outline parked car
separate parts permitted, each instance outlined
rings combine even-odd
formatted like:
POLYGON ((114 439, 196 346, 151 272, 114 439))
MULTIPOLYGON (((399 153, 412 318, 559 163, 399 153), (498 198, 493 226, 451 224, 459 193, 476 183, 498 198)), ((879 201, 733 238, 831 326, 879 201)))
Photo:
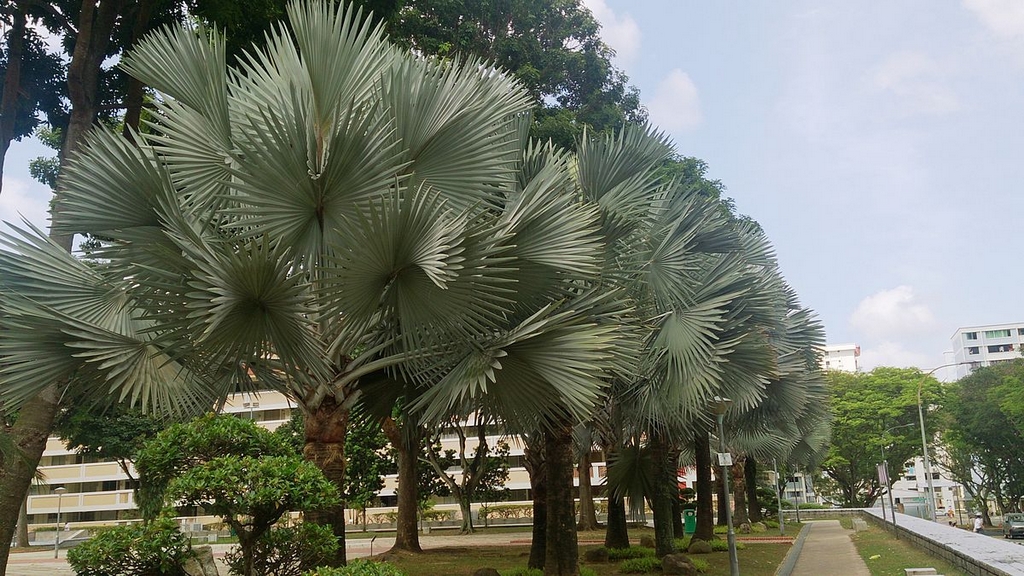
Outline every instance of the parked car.
POLYGON ((1024 514, 1020 513, 1011 513, 1003 515, 1002 530, 1004 538, 1011 538, 1024 537, 1024 514))

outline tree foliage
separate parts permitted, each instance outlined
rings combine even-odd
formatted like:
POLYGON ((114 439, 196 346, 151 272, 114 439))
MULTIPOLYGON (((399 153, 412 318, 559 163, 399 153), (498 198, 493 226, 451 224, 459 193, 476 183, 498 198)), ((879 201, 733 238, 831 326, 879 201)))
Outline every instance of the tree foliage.
POLYGON ((68 561, 76 574, 83 576, 179 576, 185 573, 184 564, 192 555, 189 537, 179 529, 177 521, 170 515, 163 515, 150 522, 130 524, 104 529, 87 541, 69 550, 67 556, 68 561))
POLYGON ((822 473, 835 484, 837 493, 832 496, 845 507, 869 507, 881 492, 875 465, 881 462, 883 450, 891 471, 902 470, 903 463, 921 454, 920 431, 918 427, 917 398, 918 385, 921 385, 927 435, 933 437, 938 425, 938 419, 927 416, 942 396, 942 388, 936 379, 915 369, 880 367, 866 373, 828 372, 829 407, 833 418, 832 435, 827 455, 821 465, 822 473))
POLYGON ((947 467, 960 480, 974 492, 973 496, 991 495, 1004 513, 1021 511, 1021 502, 1024 497, 1024 462, 1020 457, 1021 447, 1024 443, 1024 392, 1024 359, 980 368, 949 386, 945 399, 944 410, 949 423, 943 434, 943 441, 950 446, 947 456, 950 462, 947 467))
POLYGON ((446 57, 475 56, 510 71, 527 87, 534 100, 535 122, 531 132, 541 140, 549 139, 570 150, 586 126, 597 132, 618 129, 628 121, 641 123, 647 116, 640 104, 638 91, 628 84, 627 76, 610 62, 614 52, 600 39, 600 25, 580 0, 405 0, 383 17, 392 39, 420 53, 446 57))

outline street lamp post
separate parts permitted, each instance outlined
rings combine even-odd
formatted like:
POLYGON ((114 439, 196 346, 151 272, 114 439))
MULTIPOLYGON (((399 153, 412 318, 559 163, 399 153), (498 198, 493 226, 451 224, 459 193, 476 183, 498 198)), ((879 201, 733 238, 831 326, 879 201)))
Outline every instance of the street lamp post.
MULTIPOLYGON (((891 481, 889 476, 887 459, 885 455, 885 444, 880 447, 882 457, 883 475, 887 484, 886 491, 888 495, 894 533, 897 539, 899 539, 899 533, 896 527, 896 510, 894 505, 891 487, 890 485, 891 481)), ((883 437, 892 431, 901 428, 909 427, 915 424, 909 423, 888 428, 883 432, 883 437)), ((884 515, 884 496, 882 500, 883 516, 883 520, 885 520, 884 515)))
POLYGON ((779 487, 779 477, 776 459, 773 457, 774 483, 774 487, 777 498, 779 523, 780 527, 780 535, 785 535, 785 528, 782 505, 781 494, 779 487))
POLYGON ((62 494, 67 490, 62 485, 54 489, 54 491, 58 496, 58 503, 56 521, 56 526, 54 550, 54 558, 57 559, 58 555, 61 527, 60 522, 62 494))
POLYGON ((940 369, 969 363, 965 362, 958 362, 941 365, 928 371, 920 378, 917 388, 917 403, 923 451, 923 461, 929 494, 926 500, 928 515, 933 522, 936 521, 935 495, 929 455, 923 414, 922 395, 922 388, 926 379, 935 372, 940 369))
POLYGON ((725 498, 724 504, 726 513, 727 527, 727 537, 730 559, 730 576, 739 576, 739 569, 735 534, 733 524, 730 498, 729 477, 729 472, 728 468, 731 464, 731 454, 727 451, 724 434, 724 415, 732 403, 731 399, 715 396, 713 399, 712 408, 717 418, 719 441, 719 449, 718 458, 720 466, 725 498))

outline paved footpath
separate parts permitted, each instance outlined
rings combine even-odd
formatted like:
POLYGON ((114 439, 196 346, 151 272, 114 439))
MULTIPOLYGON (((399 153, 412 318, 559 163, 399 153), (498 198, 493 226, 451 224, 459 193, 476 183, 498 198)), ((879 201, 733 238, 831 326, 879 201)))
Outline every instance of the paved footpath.
POLYGON ((832 575, 855 576, 871 576, 864 561, 858 554, 850 536, 851 532, 841 527, 839 520, 819 520, 808 522, 809 530, 791 576, 825 576, 832 575))

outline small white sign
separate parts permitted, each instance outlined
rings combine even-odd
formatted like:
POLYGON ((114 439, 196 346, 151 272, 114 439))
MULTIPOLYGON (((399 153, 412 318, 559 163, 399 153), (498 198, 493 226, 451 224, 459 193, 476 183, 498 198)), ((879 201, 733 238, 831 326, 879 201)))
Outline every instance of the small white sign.
POLYGON ((719 466, 730 466, 733 464, 732 460, 731 453, 728 452, 724 453, 717 453, 718 463, 719 466))

